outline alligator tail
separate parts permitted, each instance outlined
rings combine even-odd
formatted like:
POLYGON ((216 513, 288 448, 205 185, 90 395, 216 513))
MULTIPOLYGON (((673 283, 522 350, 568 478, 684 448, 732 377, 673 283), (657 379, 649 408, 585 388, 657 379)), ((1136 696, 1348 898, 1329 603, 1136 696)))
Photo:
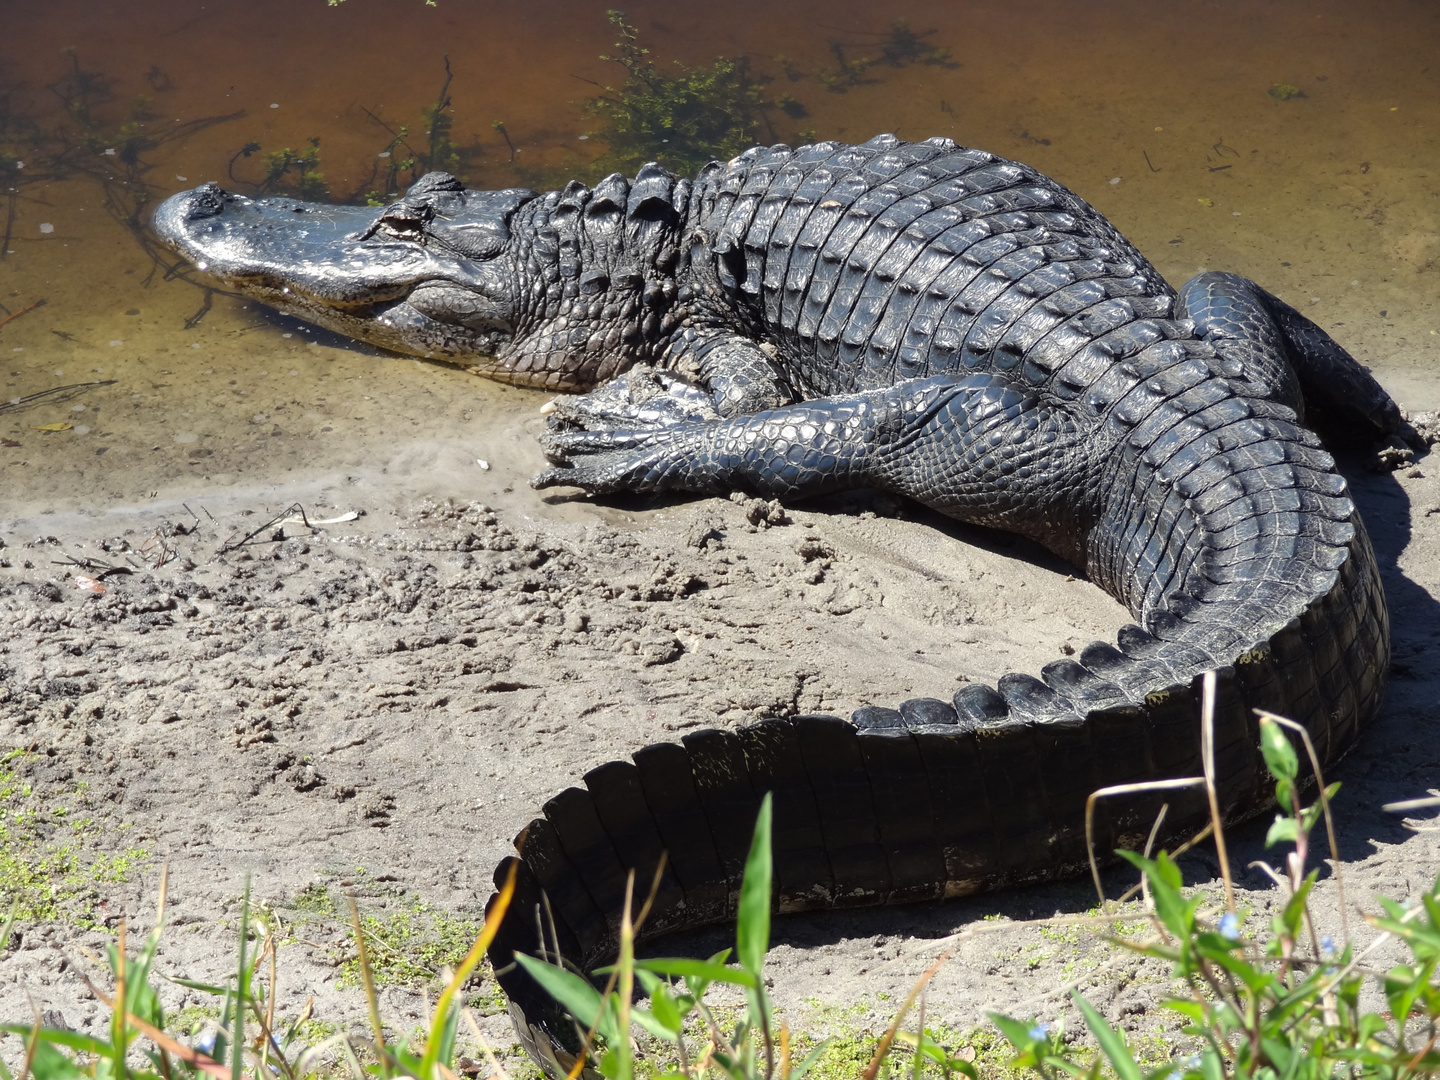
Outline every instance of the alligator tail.
MULTIPOLYGON (((761 796, 773 791, 776 911, 872 906, 937 899, 1074 874, 1088 863, 1084 807, 1090 793, 1104 786, 1201 773, 1198 720, 1203 658, 1187 657, 1186 646, 1129 625, 1119 633, 1119 648, 1096 642, 1077 657, 1046 666, 1043 680, 1007 675, 996 689, 968 684, 952 700, 913 699, 892 710, 867 706, 847 721, 827 715, 773 719, 736 730, 704 730, 598 767, 549 802, 516 839, 517 854, 496 868, 497 884, 516 871, 517 892, 489 955, 525 1049, 550 1072, 564 1076, 576 1048, 574 1030, 553 1001, 512 959, 515 952, 548 958, 584 973, 613 959, 628 873, 643 891, 665 859, 644 937, 732 919, 761 796), (1104 699, 1104 687, 1167 671, 1139 701, 1117 700, 1076 711, 1076 701, 1104 699)), ((1280 711, 1306 724, 1325 764, 1339 757, 1378 708, 1388 656, 1388 628, 1380 582, 1366 533, 1354 514, 1354 529, 1329 586, 1283 626, 1216 669, 1215 762, 1221 813, 1232 820, 1254 812, 1268 801, 1253 709, 1280 711)), ((1095 824, 1096 853, 1142 845, 1161 800, 1141 795, 1102 803, 1095 824)), ((1203 794, 1169 793, 1168 833, 1198 830, 1208 813, 1203 794)))

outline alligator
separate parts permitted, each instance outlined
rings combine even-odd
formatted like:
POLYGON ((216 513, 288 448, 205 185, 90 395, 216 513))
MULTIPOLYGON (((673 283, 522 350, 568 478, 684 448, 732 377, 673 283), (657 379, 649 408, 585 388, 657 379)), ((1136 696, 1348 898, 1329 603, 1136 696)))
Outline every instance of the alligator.
MULTIPOLYGON (((155 216, 157 234, 225 287, 387 349, 462 363, 509 383, 589 393, 552 400, 538 488, 571 485, 589 492, 749 492, 788 500, 853 487, 888 489, 960 520, 1021 533, 1060 555, 1129 608, 1136 623, 1040 671, 840 717, 789 715, 735 730, 700 730, 593 769, 522 830, 495 881, 514 873, 517 892, 490 953, 522 1042, 549 1073, 564 1075, 577 1051, 572 1026, 512 958, 518 950, 588 971, 614 948, 628 875, 656 886, 646 933, 657 934, 730 919, 760 799, 774 793, 775 909, 789 911, 935 900, 1075 873, 1088 864, 1084 803, 1100 787, 1201 774, 1201 680, 1213 671, 1213 769, 1219 813, 1235 821, 1268 804, 1255 709, 1291 716, 1308 731, 1323 766, 1335 761, 1378 714, 1389 659, 1389 620, 1374 554, 1345 482, 1320 442, 1378 440, 1406 429, 1399 408, 1325 331, 1255 283, 1229 273, 1200 273, 1177 292, 1102 215, 1033 168, 938 138, 910 144, 886 134, 861 145, 760 146, 684 180, 656 166, 557 191, 472 191, 446 173, 426 174, 397 202, 378 210, 239 197, 210 184, 166 200, 155 216)), ((1142 843, 1160 799, 1153 792, 1104 804, 1095 831, 1098 850, 1142 843)), ((1209 818, 1204 796, 1169 792, 1171 833, 1194 831, 1209 818)))

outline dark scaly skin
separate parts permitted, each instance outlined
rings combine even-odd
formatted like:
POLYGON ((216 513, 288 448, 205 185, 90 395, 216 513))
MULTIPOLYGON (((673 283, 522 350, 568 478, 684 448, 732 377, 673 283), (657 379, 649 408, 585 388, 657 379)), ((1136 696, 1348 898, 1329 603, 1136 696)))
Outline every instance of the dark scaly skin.
MULTIPOLYGON (((652 934, 731 917, 755 810, 764 791, 775 792, 776 907, 787 910, 935 899, 1071 873, 1085 865, 1084 799, 1101 786, 1200 773, 1198 705, 1203 672, 1216 670, 1215 758, 1222 813, 1233 819, 1256 811, 1267 798, 1253 708, 1271 709, 1305 725, 1324 763, 1335 761, 1379 710, 1389 652, 1388 616, 1369 540, 1331 458, 1302 420, 1308 407, 1330 436, 1372 440, 1403 429, 1398 409, 1364 370, 1318 327, 1248 280, 1225 274, 1201 274, 1177 294, 1112 226, 1074 194, 1025 166, 938 140, 908 145, 885 135, 861 146, 760 147, 687 183, 655 169, 557 193, 466 193, 447 177, 429 177, 327 256, 304 255, 290 274, 246 216, 270 212, 203 188, 163 205, 156 230, 234 287, 390 347, 432 356, 491 355, 486 373, 512 381, 579 389, 631 369, 585 396, 557 402, 544 448, 555 466, 534 481, 601 492, 680 490, 796 497, 853 486, 885 487, 961 519, 1021 532, 1063 555, 1131 609, 1138 623, 1068 659, 954 695, 861 709, 850 719, 798 717, 688 736, 595 769, 522 832, 496 880, 516 871, 519 891, 491 955, 525 1046, 553 1073, 566 1067, 568 1030, 552 1002, 510 961, 514 951, 559 956, 586 971, 612 950, 627 871, 648 883, 663 851, 670 856, 647 928, 652 934), (382 257, 417 264, 403 288, 344 284, 343 261, 364 262, 378 240, 382 257), (461 266, 432 277, 444 254, 461 266)), ((1154 799, 1107 804, 1096 848, 1136 845, 1153 820, 1154 799)), ((1168 827, 1181 833, 1206 817, 1201 799, 1174 797, 1168 827)))

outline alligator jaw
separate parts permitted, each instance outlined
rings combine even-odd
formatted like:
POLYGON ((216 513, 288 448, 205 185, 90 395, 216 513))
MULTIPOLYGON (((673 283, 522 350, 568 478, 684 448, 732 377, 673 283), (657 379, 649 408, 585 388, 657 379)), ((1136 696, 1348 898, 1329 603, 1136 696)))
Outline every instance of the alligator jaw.
POLYGON ((285 198, 253 199, 229 193, 212 182, 168 198, 155 211, 152 230, 168 246, 227 289, 304 320, 391 351, 433 359, 461 362, 483 374, 505 379, 505 363, 495 357, 510 337, 510 325, 499 315, 467 325, 435 319, 418 300, 448 290, 495 307, 496 275, 487 273, 485 263, 456 257, 411 239, 392 239, 377 231, 382 209, 324 204, 285 198))
POLYGON ((168 198, 156 210, 152 227, 161 240, 204 272, 249 295, 271 302, 274 297, 292 294, 329 307, 352 307, 401 298, 433 268, 424 249, 414 244, 378 244, 358 240, 380 213, 373 208, 337 206, 281 198, 251 199, 226 192, 213 182, 168 198))

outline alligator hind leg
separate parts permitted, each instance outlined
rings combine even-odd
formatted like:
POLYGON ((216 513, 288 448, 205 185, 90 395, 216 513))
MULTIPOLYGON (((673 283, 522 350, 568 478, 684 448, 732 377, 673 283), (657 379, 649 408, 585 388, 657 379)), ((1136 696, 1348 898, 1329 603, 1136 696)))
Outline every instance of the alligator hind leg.
POLYGON ((1290 407, 1331 442, 1370 443, 1404 431, 1406 427, 1396 404, 1368 371, 1316 324, 1253 282, 1236 274, 1212 272, 1195 276, 1181 288, 1179 317, 1188 317, 1224 359, 1240 364, 1245 378, 1267 396, 1290 407))
POLYGON ((888 388, 804 402, 732 419, 634 430, 553 431, 542 437, 542 447, 555 465, 531 481, 538 488, 572 484, 592 492, 651 492, 680 490, 723 494, 739 488, 774 497, 799 497, 854 487, 877 487, 905 495, 952 516, 1029 535, 1067 557, 1083 532, 1071 515, 1084 512, 1073 493, 1092 461, 1068 415, 1048 408, 1002 375, 982 374, 959 379, 943 376, 907 381, 888 388))

